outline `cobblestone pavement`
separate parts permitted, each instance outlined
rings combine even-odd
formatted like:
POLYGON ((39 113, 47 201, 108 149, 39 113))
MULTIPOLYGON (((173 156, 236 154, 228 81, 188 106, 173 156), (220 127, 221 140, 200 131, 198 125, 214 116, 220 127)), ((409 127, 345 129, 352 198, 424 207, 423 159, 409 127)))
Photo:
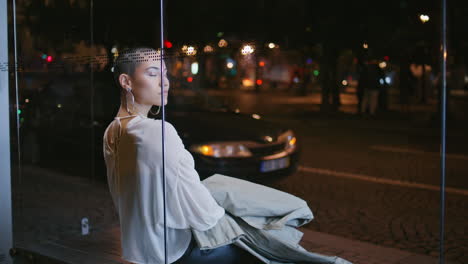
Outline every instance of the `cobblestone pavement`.
MULTIPOLYGON (((438 190, 440 165, 438 157, 430 152, 401 152, 383 151, 371 147, 378 144, 403 146, 411 144, 410 148, 424 149, 433 143, 418 139, 415 143, 407 138, 412 129, 398 131, 397 127, 381 129, 373 123, 366 123, 364 128, 354 121, 346 126, 338 126, 338 122, 332 122, 285 120, 276 120, 294 128, 304 147, 301 159, 302 166, 297 174, 267 183, 272 187, 292 193, 306 200, 314 213, 316 218, 306 227, 313 230, 383 246, 390 247, 434 257, 438 257, 439 237, 439 213, 440 194, 438 190), (392 181, 388 182, 377 182, 381 179, 392 181), (419 182, 423 185, 413 185, 419 182)), ((455 189, 446 192, 445 254, 447 258, 458 263, 468 263, 468 185, 468 167, 463 153, 459 153, 455 156, 447 159, 447 187, 455 189)), ((430 132, 420 133, 421 137, 431 141, 430 132)), ((454 137, 465 133, 453 131, 454 137)), ((460 151, 468 149, 460 147, 460 151)))

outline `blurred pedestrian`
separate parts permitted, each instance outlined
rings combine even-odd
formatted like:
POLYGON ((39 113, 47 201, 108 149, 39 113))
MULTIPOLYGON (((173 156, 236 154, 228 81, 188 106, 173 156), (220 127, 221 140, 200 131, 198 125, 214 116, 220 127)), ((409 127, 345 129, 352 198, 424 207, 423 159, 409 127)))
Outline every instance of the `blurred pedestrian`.
POLYGON ((403 56, 400 63, 399 82, 399 103, 401 104, 401 108, 402 112, 407 113, 409 112, 409 104, 410 92, 414 89, 412 89, 414 81, 414 78, 410 70, 410 61, 406 58, 409 56, 403 56))
POLYGON ((365 81, 364 82, 364 78, 366 78, 367 70, 363 68, 368 66, 360 61, 359 65, 358 66, 358 73, 359 73, 357 89, 356 93, 358 101, 357 110, 358 114, 362 114, 361 110, 362 106, 363 93, 364 89, 363 85, 365 81))
POLYGON ((361 113, 366 113, 368 109, 371 116, 375 116, 378 105, 378 99, 380 86, 383 85, 380 83, 384 80, 384 76, 383 72, 378 65, 377 62, 372 60, 373 61, 366 61, 361 70, 359 81, 363 94, 361 106, 361 113))
POLYGON ((299 88, 299 83, 301 80, 301 71, 300 67, 296 64, 294 64, 292 68, 292 70, 290 74, 289 86, 289 90, 292 92, 297 93, 297 89, 299 88))

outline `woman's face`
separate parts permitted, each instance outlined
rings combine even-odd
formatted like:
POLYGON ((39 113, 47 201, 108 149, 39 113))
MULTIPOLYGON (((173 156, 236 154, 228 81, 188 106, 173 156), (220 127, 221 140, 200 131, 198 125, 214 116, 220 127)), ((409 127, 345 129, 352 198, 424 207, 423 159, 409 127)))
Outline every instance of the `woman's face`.
POLYGON ((132 92, 135 97, 135 101, 140 104, 147 105, 156 105, 161 106, 161 80, 164 87, 163 91, 164 95, 164 104, 167 105, 167 97, 169 89, 169 81, 167 77, 167 71, 166 66, 164 60, 162 62, 163 70, 163 74, 161 79, 161 62, 162 61, 147 57, 148 61, 144 61, 136 67, 131 83, 132 92))

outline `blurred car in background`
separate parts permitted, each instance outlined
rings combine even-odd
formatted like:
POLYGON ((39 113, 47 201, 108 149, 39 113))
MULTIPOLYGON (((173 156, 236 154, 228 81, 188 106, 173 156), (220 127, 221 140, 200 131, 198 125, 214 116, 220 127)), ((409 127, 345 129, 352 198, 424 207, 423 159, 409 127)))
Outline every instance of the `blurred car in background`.
POLYGON ((218 173, 235 177, 255 180, 259 180, 277 176, 285 176, 289 175, 297 170, 298 160, 300 151, 296 136, 293 130, 274 123, 263 120, 259 115, 244 113, 231 108, 202 90, 197 91, 189 90, 170 90, 166 107, 166 120, 174 125, 182 139, 186 147, 193 155, 197 170, 202 179, 213 174, 218 173))

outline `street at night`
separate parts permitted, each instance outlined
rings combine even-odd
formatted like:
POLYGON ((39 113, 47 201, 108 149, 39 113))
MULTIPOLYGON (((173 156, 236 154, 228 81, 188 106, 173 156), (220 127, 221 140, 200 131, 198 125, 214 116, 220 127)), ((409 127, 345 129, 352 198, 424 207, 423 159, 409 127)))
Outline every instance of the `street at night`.
POLYGON ((442 0, 350 1, 268 0, 207 1, 89 0, 0 0, 0 215, 0 264, 199 264, 468 264, 468 71, 467 2, 442 0))
MULTIPOLYGON (((333 117, 325 117, 318 112, 297 110, 287 114, 281 113, 286 101, 294 102, 294 98, 282 97, 283 104, 269 103, 267 111, 261 104, 273 96, 245 95, 255 102, 251 104, 252 110, 267 112, 266 118, 292 127, 298 134, 298 140, 304 147, 299 172, 286 178, 271 183, 268 185, 294 194, 306 200, 315 213, 315 219, 306 227, 323 232, 434 256, 438 254, 440 186, 440 129, 435 122, 427 120, 428 114, 415 112, 405 115, 397 111, 385 118, 370 120, 343 113, 333 117)), ((466 251, 468 247, 467 241, 468 197, 468 142, 466 138, 468 130, 464 120, 454 120, 448 123, 447 170, 446 232, 447 240, 446 249, 450 259, 463 263, 468 262, 466 251)), ((347 108, 351 111, 357 106, 351 103, 347 108)), ((248 100, 238 100, 242 104, 248 100)))
MULTIPOLYGON (((277 182, 271 185, 304 198, 315 211, 316 219, 307 227, 315 230, 360 240, 430 255, 437 256, 438 237, 439 193, 439 163, 437 149, 426 147, 433 144, 435 138, 427 135, 423 140, 414 137, 414 133, 419 129, 404 129, 400 126, 380 130, 366 124, 352 124, 344 122, 297 121, 296 125, 303 141, 308 146, 304 152, 300 171, 286 179, 277 182)), ((467 183, 468 168, 466 164, 468 157, 466 153, 449 155, 447 181, 447 254, 461 263, 466 263, 467 233, 466 226, 468 199, 467 183)))
MULTIPOLYGON (((236 105, 242 104, 257 113, 267 112, 262 118, 292 128, 297 134, 299 144, 304 146, 298 171, 291 176, 259 180, 263 184, 293 194, 307 201, 315 217, 305 228, 332 235, 434 257, 438 254, 438 234, 440 168, 438 148, 439 128, 434 126, 434 122, 426 120, 427 115, 416 112, 411 114, 412 118, 404 118, 400 112, 394 112, 380 119, 367 119, 344 113, 326 117, 318 111, 294 111, 283 113, 280 106, 285 102, 298 100, 293 96, 280 96, 282 104, 261 104, 268 98, 275 97, 275 94, 223 93, 221 97, 236 105)), ((58 174, 45 169, 35 173, 27 169, 23 180, 31 187, 17 189, 24 197, 24 209, 17 212, 18 218, 27 220, 17 227, 24 237, 33 239, 62 238, 80 233, 79 218, 84 215, 89 218, 93 231, 99 231, 118 224, 118 219, 112 209, 112 202, 105 185, 92 186, 87 180, 58 174), (28 208, 42 207, 47 205, 51 206, 38 215, 36 211, 28 208), (73 197, 73 207, 62 203, 73 197), (52 187, 57 185, 69 187, 60 190, 52 187), (61 214, 56 213, 55 207, 63 208, 61 214), (32 216, 42 216, 37 219, 32 216)), ((446 254, 451 263, 467 263, 466 225, 468 200, 467 162, 468 155, 465 137, 468 129, 455 120, 448 132, 446 224, 446 254)), ((351 111, 356 105, 345 106, 351 111)), ((221 96, 218 91, 209 92, 221 96)))

